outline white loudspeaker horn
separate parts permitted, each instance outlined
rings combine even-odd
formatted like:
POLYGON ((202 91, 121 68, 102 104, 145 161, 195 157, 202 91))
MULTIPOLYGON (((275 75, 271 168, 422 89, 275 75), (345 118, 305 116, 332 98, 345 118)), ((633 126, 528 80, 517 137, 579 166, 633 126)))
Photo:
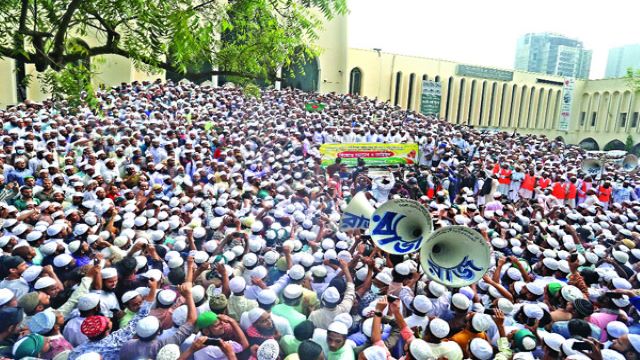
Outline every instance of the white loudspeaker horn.
POLYGON ((344 231, 356 229, 369 229, 370 220, 375 210, 375 209, 369 202, 364 192, 358 192, 350 201, 342 216, 339 227, 340 231, 344 231))
POLYGON ((430 279, 446 286, 458 288, 472 284, 480 280, 490 267, 490 246, 479 232, 464 226, 449 226, 438 229, 425 242, 420 251, 420 262, 425 273, 430 279))
POLYGON ((376 246, 388 253, 401 255, 411 253, 419 250, 427 236, 432 233, 433 225, 432 218, 426 208, 416 201, 407 199, 394 199, 386 202, 379 207, 373 214, 369 228, 370 235, 376 246))
POLYGON ((638 157, 633 154, 629 154, 624 157, 622 164, 623 171, 632 172, 638 169, 638 157))
POLYGON ((601 160, 593 159, 586 159, 582 161, 581 167, 582 171, 589 175, 594 176, 601 174, 603 163, 601 160))

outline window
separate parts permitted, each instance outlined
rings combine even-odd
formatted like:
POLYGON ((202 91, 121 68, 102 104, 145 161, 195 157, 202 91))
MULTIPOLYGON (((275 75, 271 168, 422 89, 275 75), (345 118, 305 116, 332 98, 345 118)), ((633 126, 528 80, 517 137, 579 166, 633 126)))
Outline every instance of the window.
POLYGON ((474 102, 476 95, 476 80, 473 80, 471 85, 470 98, 468 110, 467 115, 467 124, 470 125, 472 124, 472 118, 474 111, 474 102))
POLYGON ((400 93, 402 77, 402 72, 396 72, 395 88, 394 105, 398 105, 400 101, 400 93))
POLYGON ((591 123, 590 127, 595 127, 596 125, 597 116, 597 112, 593 111, 595 112, 592 112, 591 123))
POLYGON ((640 114, 639 112, 634 112, 632 117, 631 126, 632 128, 636 128, 638 126, 638 122, 640 114))
POLYGON ((627 115, 627 113, 620 113, 619 116, 619 127, 623 128, 626 127, 627 115))
POLYGON ((410 73, 408 94, 407 101, 407 107, 406 105, 407 110, 412 110, 413 106, 413 96, 415 84, 415 80, 416 76, 413 72, 411 75, 410 73))
POLYGON ((461 79, 460 84, 460 90, 458 98, 458 103, 456 119, 456 123, 458 124, 460 123, 463 110, 462 105, 464 101, 465 95, 465 79, 461 79))
POLYGON ((580 117, 580 123, 579 121, 580 127, 583 127, 586 121, 586 112, 582 111, 584 112, 581 112, 580 117))
POLYGON ((350 94, 359 95, 361 92, 361 82, 362 74, 360 69, 356 67, 352 69, 350 73, 349 92, 350 94))
POLYGON ((498 117, 498 126, 502 126, 503 124, 503 110, 505 109, 506 105, 505 101, 506 99, 507 89, 507 85, 505 82, 502 87, 502 92, 501 96, 500 107, 498 117))
POLYGON ((486 90, 486 81, 483 81, 481 93, 480 102, 480 111, 478 124, 481 126, 483 125, 483 121, 484 109, 485 104, 484 102, 486 90))
POLYGON ((513 110, 515 106, 516 101, 517 89, 517 85, 513 85, 511 96, 511 101, 509 114, 508 121, 508 125, 506 126, 510 127, 512 126, 513 114, 513 110))
POLYGON ((453 77, 450 77, 448 81, 447 91, 447 95, 445 107, 445 120, 449 122, 449 109, 451 97, 451 95, 453 91, 453 77))

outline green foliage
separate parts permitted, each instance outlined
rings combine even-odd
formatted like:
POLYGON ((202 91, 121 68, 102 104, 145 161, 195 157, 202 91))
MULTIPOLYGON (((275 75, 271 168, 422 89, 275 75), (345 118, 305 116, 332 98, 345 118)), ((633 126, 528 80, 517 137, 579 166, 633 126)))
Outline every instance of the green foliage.
MULTIPOLYGON (((80 60, 111 54, 127 57, 140 69, 155 72, 162 70, 177 72, 186 76, 207 75, 235 76, 243 78, 273 80, 279 68, 302 62, 303 56, 317 56, 318 50, 311 45, 316 38, 323 20, 347 13, 346 0, 236 0, 228 1, 206 0, 0 0, 0 57, 12 58, 35 66, 40 71, 50 70, 66 73, 58 76, 48 75, 48 80, 63 79, 78 74, 77 82, 83 82, 82 73, 68 66, 80 60)), ((60 90, 71 87, 67 83, 56 88, 60 90)))
POLYGON ((631 68, 627 68, 627 73, 625 77, 626 81, 630 88, 634 89, 636 91, 640 91, 640 69, 635 70, 631 68))
POLYGON ((256 85, 252 83, 248 83, 250 84, 245 85, 243 89, 243 91, 244 95, 248 97, 259 98, 261 97, 261 92, 260 88, 256 85))
POLYGON ((627 152, 631 152, 634 145, 634 141, 632 136, 630 135, 632 134, 628 134, 625 143, 625 149, 627 152))
POLYGON ((98 102, 95 96, 94 90, 91 84, 91 76, 95 74, 83 62, 75 64, 67 64, 63 69, 56 71, 49 69, 44 72, 40 77, 43 84, 43 91, 50 93, 54 99, 66 99, 71 109, 76 110, 81 106, 87 106, 91 109, 95 110, 98 106, 98 102))

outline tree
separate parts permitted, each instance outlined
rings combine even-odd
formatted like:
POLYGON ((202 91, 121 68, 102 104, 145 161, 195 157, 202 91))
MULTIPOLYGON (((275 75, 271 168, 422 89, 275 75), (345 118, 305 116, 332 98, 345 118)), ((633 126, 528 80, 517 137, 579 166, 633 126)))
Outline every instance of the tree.
POLYGON ((627 68, 627 73, 625 77, 626 81, 631 88, 636 91, 640 91, 640 69, 635 70, 631 68, 627 68))
POLYGON ((631 134, 628 134, 625 143, 625 150, 628 152, 632 152, 634 145, 633 136, 632 138, 631 134))
POLYGON ((34 64, 38 71, 60 72, 72 68, 84 68, 83 78, 90 69, 79 65, 94 57, 111 54, 130 58, 137 67, 148 71, 167 70, 186 75, 224 75, 255 79, 275 79, 278 68, 299 61, 305 56, 314 55, 320 51, 312 46, 323 19, 347 13, 346 0, 79 0, 0 0, 0 57, 10 58, 24 64, 34 64), (83 39, 96 39, 95 45, 88 45, 83 39), (210 64, 209 69, 202 71, 202 64, 210 64))

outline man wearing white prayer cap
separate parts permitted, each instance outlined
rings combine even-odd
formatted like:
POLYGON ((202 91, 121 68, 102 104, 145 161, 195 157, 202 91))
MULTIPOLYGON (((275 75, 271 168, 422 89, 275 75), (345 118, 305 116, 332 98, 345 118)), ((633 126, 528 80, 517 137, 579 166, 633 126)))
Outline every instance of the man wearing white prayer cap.
POLYGON ((120 305, 117 297, 115 291, 118 281, 118 273, 116 269, 112 267, 101 269, 102 283, 102 290, 94 290, 93 292, 100 295, 100 302, 102 314, 107 317, 113 317, 113 310, 120 311, 120 305))
POLYGON ((229 315, 237 321, 240 321, 241 315, 249 311, 254 308, 258 307, 257 301, 248 299, 244 296, 246 285, 244 278, 237 276, 229 280, 229 286, 231 293, 228 299, 227 310, 229 315))

